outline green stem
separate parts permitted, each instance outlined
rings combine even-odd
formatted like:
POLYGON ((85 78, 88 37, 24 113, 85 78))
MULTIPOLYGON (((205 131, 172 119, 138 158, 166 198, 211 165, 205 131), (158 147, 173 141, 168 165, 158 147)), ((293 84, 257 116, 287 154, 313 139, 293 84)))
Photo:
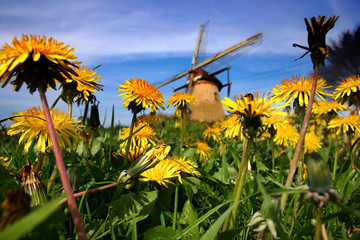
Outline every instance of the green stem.
POLYGON ((332 139, 331 134, 328 134, 328 141, 329 139, 328 150, 329 148, 328 153, 326 159, 326 163, 328 163, 331 151, 332 145, 332 139))
MULTIPOLYGON (((244 138, 243 147, 243 152, 239 170, 236 183, 234 190, 232 200, 233 200, 232 205, 231 203, 229 207, 233 207, 231 206, 236 203, 241 199, 241 195, 244 184, 245 183, 247 166, 249 151, 251 147, 253 139, 244 138)), ((233 229, 237 211, 238 209, 238 203, 233 209, 231 213, 226 219, 222 230, 223 232, 229 230, 233 229)))
POLYGON ((335 149, 334 164, 333 169, 332 180, 335 181, 336 173, 338 158, 338 151, 337 153, 338 147, 338 140, 339 139, 335 138, 335 149))
POLYGON ((271 150, 272 154, 271 152, 272 156, 272 169, 274 173, 275 170, 275 163, 274 148, 274 139, 272 138, 270 139, 271 143, 271 150))
MULTIPOLYGON (((319 66, 318 64, 314 64, 314 73, 312 86, 308 103, 304 119, 299 136, 299 139, 295 149, 295 151, 292 163, 290 167, 289 172, 284 188, 286 189, 290 187, 293 182, 293 180, 297 166, 298 162, 304 143, 306 131, 310 120, 312 107, 314 101, 317 83, 319 66)), ((281 200, 281 210, 284 211, 285 209, 286 204, 288 196, 288 194, 283 194, 281 200)))
POLYGON ((48 181, 47 186, 47 194, 49 194, 52 187, 57 176, 58 171, 57 166, 58 165, 55 165, 52 173, 48 181))
POLYGON ((85 104, 84 114, 82 119, 82 123, 81 123, 84 127, 86 123, 86 120, 88 112, 89 105, 89 101, 86 101, 85 104))
POLYGON ((128 156, 130 148, 131 142, 131 140, 133 136, 133 131, 136 120, 136 113, 134 113, 133 116, 130 128, 129 135, 127 140, 126 151, 124 159, 124 167, 127 164, 128 160, 128 156))
POLYGON ((175 192, 174 207, 173 219, 173 223, 172 227, 174 231, 176 228, 177 217, 178 205, 178 183, 176 183, 175 192))
POLYGON ((180 151, 180 155, 181 155, 184 142, 185 136, 185 119, 186 115, 185 108, 182 108, 181 111, 181 138, 180 151))
POLYGON ((71 103, 69 100, 68 105, 68 113, 71 118, 72 116, 72 109, 73 105, 71 100, 71 103))
POLYGON ((316 213, 316 230, 314 239, 317 240, 321 240, 322 236, 322 215, 321 208, 317 208, 316 213))

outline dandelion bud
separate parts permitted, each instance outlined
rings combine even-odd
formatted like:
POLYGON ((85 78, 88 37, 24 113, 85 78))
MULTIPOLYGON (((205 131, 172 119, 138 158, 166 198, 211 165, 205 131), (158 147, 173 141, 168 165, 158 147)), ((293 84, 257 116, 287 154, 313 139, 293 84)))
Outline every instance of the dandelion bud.
POLYGON ((18 179, 22 181, 22 185, 26 193, 30 195, 31 200, 31 204, 30 207, 41 206, 47 203, 47 199, 46 195, 45 186, 34 170, 34 168, 30 161, 28 159, 28 163, 23 166, 20 170, 20 172, 17 176, 18 179))
POLYGON ((100 120, 99 115, 98 106, 94 104, 91 108, 91 112, 90 116, 89 125, 91 129, 97 129, 100 125, 100 120))
POLYGON ((330 190, 331 186, 331 178, 330 171, 327 165, 318 153, 311 153, 311 158, 308 162, 307 166, 308 180, 308 185, 310 189, 311 192, 316 192, 320 194, 324 194, 330 190))

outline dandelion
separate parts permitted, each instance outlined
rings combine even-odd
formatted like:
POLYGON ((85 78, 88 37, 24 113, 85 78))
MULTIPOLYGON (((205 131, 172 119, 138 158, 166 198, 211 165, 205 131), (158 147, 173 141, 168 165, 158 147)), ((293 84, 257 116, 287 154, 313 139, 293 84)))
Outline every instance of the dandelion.
POLYGON ((222 122, 221 126, 221 130, 225 132, 224 133, 225 137, 232 139, 233 139, 239 136, 240 134, 240 140, 244 139, 243 138, 243 136, 241 132, 242 126, 241 122, 237 114, 231 114, 222 122))
MULTIPOLYGON (((47 126, 44 113, 40 106, 34 107, 28 109, 23 112, 13 113, 12 117, 9 121, 17 122, 10 126, 8 133, 10 135, 22 134, 19 140, 19 143, 27 141, 24 147, 24 151, 28 152, 29 148, 32 144, 33 140, 37 138, 36 150, 39 152, 44 153, 47 146, 51 149, 53 148, 53 144, 49 136, 49 132, 47 126)), ((72 147, 71 139, 78 140, 82 138, 81 136, 82 126, 76 124, 81 121, 75 121, 66 113, 59 110, 55 108, 51 110, 51 114, 56 132, 56 136, 58 140, 60 147, 64 150, 67 146, 72 147)))
POLYGON ((336 101, 320 101, 316 103, 318 104, 314 104, 312 111, 315 114, 322 118, 326 118, 328 121, 337 116, 339 111, 343 111, 350 110, 350 108, 345 106, 345 105, 340 103, 336 101))
POLYGON ((118 85, 117 91, 122 93, 118 95, 121 96, 125 108, 130 110, 134 113, 137 113, 144 109, 150 108, 152 112, 157 112, 161 109, 165 110, 163 105, 165 100, 163 99, 163 95, 156 87, 149 83, 145 80, 137 78, 133 79, 125 80, 125 84, 118 85))
POLYGON ((9 167, 10 163, 8 159, 8 157, 0 157, 0 165, 1 165, 6 168, 9 167))
POLYGON ((246 137, 252 137, 259 136, 263 131, 261 117, 270 115, 271 114, 279 114, 274 112, 281 107, 275 107, 276 101, 272 98, 270 98, 264 94, 262 98, 259 98, 259 93, 254 91, 254 94, 248 94, 240 98, 237 96, 234 97, 234 101, 226 97, 222 102, 225 110, 238 115, 242 117, 243 131, 243 135, 246 137))
MULTIPOLYGON (((147 144, 156 145, 158 139, 157 139, 155 130, 147 124, 145 123, 141 123, 134 127, 134 133, 132 138, 130 141, 130 145, 133 146, 146 146, 147 144)), ((130 128, 124 128, 119 135, 118 141, 123 141, 120 145, 120 147, 125 148, 129 140, 128 137, 130 132, 130 128)))
POLYGON ((66 81, 66 77, 71 78, 71 74, 76 76, 78 74, 69 66, 73 66, 75 63, 70 62, 69 59, 77 59, 73 54, 74 50, 72 47, 70 50, 68 45, 64 46, 64 43, 58 42, 52 38, 41 37, 36 35, 23 35, 21 39, 19 40, 15 37, 12 42, 13 47, 6 43, 0 50, 0 82, 3 82, 2 87, 6 86, 13 77, 16 79, 11 83, 14 85, 15 91, 19 91, 24 82, 28 85, 31 93, 35 92, 37 88, 41 88, 45 92, 48 85, 55 89, 56 81, 62 82, 66 81))
POLYGON ((262 122, 265 127, 270 134, 271 137, 274 137, 278 128, 283 125, 289 123, 287 119, 281 116, 273 115, 269 115, 271 116, 264 117, 262 118, 262 122))
MULTIPOLYGON (((272 90, 273 97, 275 101, 285 101, 285 103, 289 103, 294 99, 294 106, 298 105, 302 108, 305 108, 308 104, 314 75, 310 74, 309 76, 292 76, 291 80, 287 79, 282 80, 280 85, 276 85, 272 90)), ((324 89, 332 88, 331 86, 327 86, 326 81, 322 78, 317 79, 317 84, 315 94, 319 97, 325 102, 324 96, 331 96, 330 94, 324 91, 324 89)))
POLYGON ((196 100, 194 96, 190 94, 182 92, 179 92, 171 96, 168 100, 168 107, 172 106, 181 108, 185 108, 186 106, 186 104, 188 104, 196 102, 196 100))
POLYGON ((277 129, 277 132, 274 138, 275 143, 287 147, 290 145, 294 146, 297 144, 299 136, 299 134, 295 126, 294 126, 290 124, 284 124, 277 129))
POLYGON ((321 139, 314 133, 316 132, 308 132, 307 134, 306 132, 304 146, 305 152, 303 153, 311 153, 319 151, 322 147, 321 139))
POLYGON ((164 186, 167 187, 166 183, 170 183, 173 184, 173 182, 171 182, 171 179, 176 178, 178 178, 180 183, 181 182, 181 178, 179 169, 171 163, 167 161, 160 161, 156 166, 150 169, 149 169, 142 173, 140 175, 139 181, 143 181, 144 182, 148 181, 152 181, 164 186))
POLYGON ((360 92, 360 75, 353 75, 341 81, 335 90, 333 94, 335 100, 337 100, 344 105, 347 101, 349 106, 355 105, 358 109, 359 108, 360 100, 360 96, 359 98, 360 92))
POLYGON ((211 155, 212 149, 206 142, 202 141, 198 141, 196 142, 197 150, 195 154, 199 156, 199 160, 201 161, 205 161, 209 159, 210 155, 211 155))
POLYGON ((195 163, 194 163, 190 160, 183 157, 175 156, 177 157, 171 157, 163 161, 168 161, 174 165, 176 167, 178 167, 179 171, 182 172, 190 174, 195 175, 200 178, 201 174, 195 169, 199 166, 195 163))
POLYGON ((328 124, 328 128, 330 129, 334 129, 336 130, 335 134, 339 136, 341 133, 348 134, 352 134, 356 131, 359 131, 360 129, 360 120, 358 116, 352 113, 350 115, 343 117, 339 116, 331 120, 328 124))
POLYGON ((221 137, 220 139, 221 133, 221 128, 215 124, 213 126, 209 126, 204 130, 203 134, 205 138, 209 140, 212 139, 217 142, 221 142, 221 137))

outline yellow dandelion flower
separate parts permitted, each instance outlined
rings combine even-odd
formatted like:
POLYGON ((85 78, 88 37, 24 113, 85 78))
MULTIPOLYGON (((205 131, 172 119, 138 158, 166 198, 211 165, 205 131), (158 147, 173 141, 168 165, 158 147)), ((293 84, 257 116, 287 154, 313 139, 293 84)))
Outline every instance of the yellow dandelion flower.
POLYGON ((322 145, 320 137, 319 137, 313 132, 308 132, 307 134, 306 132, 304 146, 305 150, 305 154, 308 153, 316 152, 322 148, 322 145))
POLYGON ((0 157, 0 165, 4 166, 5 168, 9 167, 10 163, 8 159, 8 157, 0 157))
POLYGON ((72 67, 72 68, 77 74, 77 76, 72 76, 71 78, 67 78, 65 83, 63 83, 64 90, 66 91, 70 90, 71 91, 75 91, 75 98, 76 96, 75 102, 79 96, 81 96, 87 101, 89 101, 89 97, 91 93, 92 94, 96 93, 96 91, 100 91, 104 90, 101 88, 105 85, 99 84, 101 76, 94 76, 97 72, 92 69, 88 68, 87 68, 83 65, 78 64, 76 67, 72 67), (72 83, 76 83, 74 87, 72 83))
MULTIPOLYGON (((282 80, 280 85, 276 85, 276 88, 272 88, 273 97, 275 101, 282 101, 286 100, 286 103, 290 103, 293 99, 302 107, 306 107, 308 104, 310 94, 313 80, 313 74, 309 74, 311 75, 305 77, 303 76, 292 76, 291 80, 287 79, 282 80)), ((317 84, 315 94, 319 97, 325 102, 324 96, 330 96, 332 95, 324 91, 324 89, 331 88, 331 86, 327 86, 326 81, 322 78, 317 79, 317 84)), ((316 98, 313 100, 316 101, 316 98)))
POLYGON ((340 116, 336 117, 329 122, 328 125, 328 129, 335 129, 336 131, 336 135, 340 135, 342 133, 347 134, 351 134, 355 132, 356 130, 359 131, 360 129, 360 120, 359 116, 353 113, 352 113, 348 116, 342 117, 340 116))
POLYGON ((360 75, 353 75, 341 81, 335 90, 333 94, 334 99, 344 104, 344 103, 348 102, 349 106, 356 105, 354 106, 359 106, 359 102, 360 96, 359 98, 360 90, 360 75))
POLYGON ((343 111, 350 110, 350 108, 345 106, 345 105, 335 101, 320 101, 313 105, 312 112, 317 115, 321 117, 330 116, 337 116, 337 112, 339 111, 343 111))
POLYGON ((276 134, 274 138, 274 142, 280 145, 287 147, 290 145, 294 146, 295 145, 297 144, 299 136, 299 134, 295 126, 294 126, 290 124, 285 124, 278 127, 276 134))
MULTIPOLYGON (((158 140, 156 137, 156 133, 154 129, 147 124, 145 123, 141 123, 134 127, 134 131, 133 129, 134 134, 132 138, 131 139, 131 145, 129 146, 145 146, 149 143, 152 145, 156 145, 156 144, 158 140)), ((125 140, 125 141, 120 144, 120 147, 125 148, 126 145, 128 140, 126 140, 129 137, 130 127, 123 129, 122 130, 119 136, 118 140, 121 141, 125 140)))
POLYGON ((173 182, 171 182, 171 179, 176 178, 180 179, 181 182, 180 172, 177 166, 176 168, 172 163, 163 160, 158 162, 155 166, 155 167, 149 169, 141 173, 140 176, 139 181, 144 181, 142 182, 151 181, 156 182, 160 185, 167 187, 166 183, 170 183, 173 184, 173 182))
POLYGON ((152 112, 157 112, 161 108, 165 111, 163 95, 156 87, 149 83, 145 80, 137 78, 133 79, 125 80, 125 84, 118 85, 117 92, 121 92, 120 95, 123 101, 124 107, 130 110, 134 113, 137 113, 144 109, 150 108, 152 112))
MULTIPOLYGON (((143 141, 139 141, 134 144, 131 144, 130 147, 129 152, 127 157, 129 162, 133 162, 138 159, 141 155, 145 154, 147 150, 151 147, 151 144, 145 144, 145 146, 143 141)), ((122 148, 120 153, 113 153, 113 157, 114 155, 117 159, 119 155, 120 156, 125 157, 126 152, 125 148, 122 148)))
POLYGON ((205 139, 212 139, 217 142, 221 142, 221 137, 220 139, 221 133, 221 129, 220 127, 215 125, 216 126, 208 126, 207 129, 205 129, 203 133, 205 137, 205 139))
POLYGON ((247 137, 255 137, 260 135, 263 131, 261 117, 266 116, 273 114, 283 114, 285 113, 275 111, 284 106, 277 107, 275 106, 276 102, 274 99, 270 98, 264 94, 262 98, 259 98, 259 94, 257 91, 252 94, 248 94, 240 98, 237 96, 234 97, 235 102, 226 97, 222 102, 225 110, 239 115, 243 117, 242 121, 243 127, 243 135, 247 137))
POLYGON ((287 119, 281 116, 271 115, 270 116, 262 118, 263 125, 267 127, 268 128, 274 128, 276 131, 281 125, 289 123, 287 119))
MULTIPOLYGON (((19 140, 19 143, 26 141, 24 149, 27 153, 33 140, 37 138, 36 148, 38 152, 45 152, 47 146, 52 149, 52 143, 50 139, 46 122, 44 113, 42 109, 38 106, 39 107, 33 107, 23 112, 19 111, 19 113, 14 113, 12 117, 9 121, 17 122, 11 125, 8 131, 8 135, 15 135, 20 133, 22 134, 19 140)), ((81 132, 82 130, 82 126, 76 124, 82 121, 75 121, 66 113, 59 110, 55 108, 50 111, 53 123, 56 130, 56 134, 60 147, 64 150, 67 146, 71 146, 71 139, 78 140, 82 138, 81 132)))
POLYGON ((12 82, 17 92, 25 81, 32 94, 37 88, 41 88, 45 92, 48 86, 55 89, 56 81, 63 82, 67 79, 64 77, 71 77, 70 74, 77 75, 70 66, 74 64, 68 60, 77 58, 73 54, 74 50, 72 47, 70 50, 68 45, 64 46, 64 43, 58 42, 52 38, 41 37, 37 35, 23 35, 21 39, 14 38, 11 46, 6 43, 0 50, 0 82, 3 82, 2 87, 6 86, 13 77, 16 79, 12 82))
MULTIPOLYGON (((190 160, 183 157, 175 156, 177 157, 172 157, 168 158, 165 160, 163 161, 168 161, 172 164, 179 169, 180 173, 181 172, 192 174, 198 176, 196 177, 200 177, 202 175, 195 169, 199 166, 195 163, 194 163, 190 160)), ((181 182, 181 179, 179 179, 179 182, 181 182)))
POLYGON ((222 123, 221 130, 225 131, 224 132, 225 137, 232 139, 235 138, 240 135, 240 140, 244 139, 243 138, 243 136, 241 132, 242 126, 241 122, 237 114, 230 114, 222 123))
POLYGON ((171 96, 168 100, 168 107, 172 106, 177 107, 184 108, 186 105, 186 103, 192 103, 196 102, 196 100, 194 96, 190 94, 182 92, 179 92, 171 96))
POLYGON ((195 154, 199 156, 199 160, 202 161, 208 160, 211 154, 212 149, 211 148, 206 142, 202 141, 198 141, 197 143, 196 141, 197 150, 195 154))

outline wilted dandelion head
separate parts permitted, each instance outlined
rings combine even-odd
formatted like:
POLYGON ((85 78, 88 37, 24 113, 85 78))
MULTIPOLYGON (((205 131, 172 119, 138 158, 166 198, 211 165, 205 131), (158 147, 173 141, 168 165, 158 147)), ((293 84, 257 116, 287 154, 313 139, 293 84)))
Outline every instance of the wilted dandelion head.
POLYGON ((13 77, 16 79, 12 82, 14 86, 15 91, 19 91, 24 82, 28 85, 31 94, 39 88, 46 92, 47 87, 55 88, 56 81, 63 82, 68 78, 77 74, 70 66, 75 64, 69 61, 69 60, 77 58, 73 55, 74 50, 72 47, 70 50, 68 45, 64 46, 64 42, 58 42, 52 38, 41 37, 37 35, 23 35, 21 39, 19 40, 15 37, 12 42, 12 46, 6 43, 0 50, 0 82, 3 82, 2 87, 6 86, 13 77))
MULTIPOLYGON (((27 141, 26 142, 24 149, 27 153, 33 141, 33 140, 37 138, 36 150, 39 152, 45 152, 47 145, 51 150, 52 146, 52 143, 49 136, 48 129, 43 110, 39 106, 30 108, 23 112, 14 113, 12 117, 9 121, 17 122, 10 126, 8 133, 10 135, 15 135, 21 133, 21 136, 18 143, 27 141)), ((55 130, 58 141, 61 148, 64 149, 67 147, 72 145, 71 140, 78 140, 82 138, 81 132, 82 130, 82 126, 77 124, 82 121, 74 121, 70 116, 70 115, 56 108, 50 110, 51 115, 55 130)))
POLYGON ((137 113, 145 109, 150 108, 152 112, 160 111, 160 108, 165 110, 164 103, 163 94, 153 85, 149 83, 145 80, 137 78, 133 79, 125 80, 125 84, 118 85, 117 91, 122 93, 120 95, 123 101, 124 107, 130 110, 134 113, 137 113))

